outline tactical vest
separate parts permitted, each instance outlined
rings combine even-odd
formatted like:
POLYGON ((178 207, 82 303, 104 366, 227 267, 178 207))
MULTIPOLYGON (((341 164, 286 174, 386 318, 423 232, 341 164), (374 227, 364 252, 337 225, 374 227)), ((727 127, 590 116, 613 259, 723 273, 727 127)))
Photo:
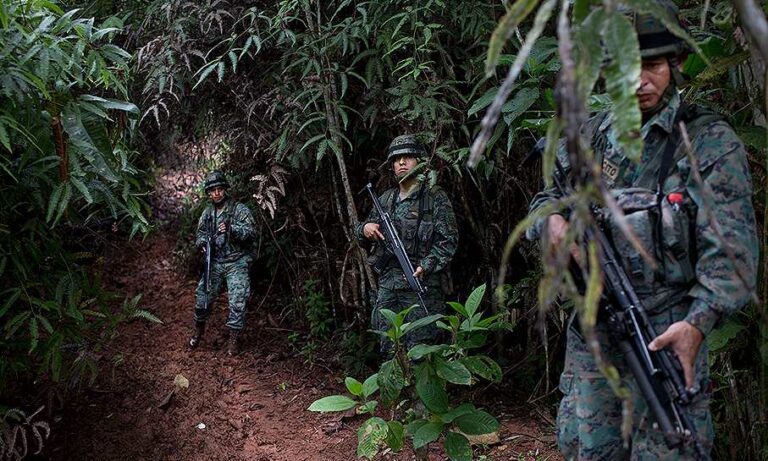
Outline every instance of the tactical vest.
POLYGON ((434 234, 434 191, 426 185, 422 185, 417 193, 417 199, 411 202, 411 206, 404 218, 396 217, 394 213, 397 205, 398 189, 394 188, 385 192, 382 202, 393 218, 393 223, 404 246, 407 254, 415 267, 420 260, 428 255, 430 251, 434 234))
MULTIPOLYGON (((678 164, 686 155, 678 125, 679 120, 685 122, 690 139, 695 139, 700 130, 712 123, 724 120, 721 116, 698 105, 689 105, 682 103, 676 115, 673 131, 667 138, 658 170, 656 190, 643 187, 632 187, 616 188, 610 191, 625 216, 626 222, 643 248, 655 261, 655 266, 645 259, 619 227, 613 215, 604 212, 604 225, 606 232, 622 259, 623 265, 639 296, 663 295, 660 290, 664 287, 683 287, 691 284, 695 278, 695 263, 697 258, 695 242, 695 229, 697 209, 685 186, 687 179, 666 181, 679 175, 678 164)), ((592 147, 598 160, 602 162, 608 146, 608 140, 604 132, 598 130, 607 116, 598 116, 588 128, 591 132, 592 147)), ((612 174, 604 169, 603 176, 612 174)))

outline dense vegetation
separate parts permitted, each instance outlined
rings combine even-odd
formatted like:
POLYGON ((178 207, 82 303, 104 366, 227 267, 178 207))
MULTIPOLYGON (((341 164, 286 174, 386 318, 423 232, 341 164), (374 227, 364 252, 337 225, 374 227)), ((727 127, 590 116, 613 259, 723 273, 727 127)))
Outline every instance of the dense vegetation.
MULTIPOLYGON (((287 301, 271 315, 298 325, 292 339, 310 360, 318 344, 332 336, 350 345, 349 369, 361 367, 369 293, 375 282, 350 231, 369 207, 357 192, 370 180, 381 190, 392 183, 381 165, 388 140, 404 132, 417 133, 432 153, 423 174, 448 190, 459 218, 461 240, 454 266, 455 300, 484 283, 505 296, 486 296, 485 310, 503 314, 515 327, 515 337, 496 336, 499 363, 517 370, 508 378, 537 396, 547 393, 557 380, 564 316, 561 310, 537 310, 538 259, 535 247, 524 242, 506 254, 507 239, 526 214, 528 200, 540 186, 538 165, 520 166, 535 139, 568 125, 556 116, 555 81, 563 65, 557 23, 560 5, 553 0, 502 3, 458 0, 391 1, 307 0, 228 2, 132 1, 56 2, 2 0, 0 42, 0 189, 0 345, 5 354, 0 366, 0 405, 15 405, 13 385, 42 377, 65 390, 97 372, 93 358, 121 322, 146 313, 138 309, 138 299, 122 301, 99 286, 99 250, 91 242, 110 234, 133 235, 149 231, 151 212, 142 196, 169 156, 203 170, 217 165, 231 174, 238 197, 248 200, 257 214, 260 228, 257 288, 287 301), (502 92, 499 122, 489 128, 475 169, 465 167, 484 112, 502 92), (519 73, 511 88, 500 88, 510 66, 519 73)), ((749 147, 759 223, 765 223, 766 159, 765 57, 743 29, 733 3, 721 0, 708 3, 679 1, 701 54, 686 61, 685 70, 692 78, 684 98, 705 102, 726 116, 749 147)), ((753 304, 710 337, 716 386, 714 405, 720 458, 762 459, 766 449, 768 330, 763 304, 753 304)), ((587 15, 590 0, 573 3, 573 35, 578 81, 589 109, 633 106, 631 73, 624 72, 635 51, 632 31, 611 14, 599 20, 587 15), (625 62, 602 68, 600 39, 625 62)), ((195 204, 181 220, 179 254, 182 265, 190 263, 189 239, 195 204)), ((628 133, 638 126, 640 114, 626 109, 618 119, 628 133)), ((762 275, 758 295, 765 300, 768 288, 762 275)), ((544 274, 545 288, 554 288, 551 274, 544 274)), ((627 2, 642 8, 648 1, 627 2)))

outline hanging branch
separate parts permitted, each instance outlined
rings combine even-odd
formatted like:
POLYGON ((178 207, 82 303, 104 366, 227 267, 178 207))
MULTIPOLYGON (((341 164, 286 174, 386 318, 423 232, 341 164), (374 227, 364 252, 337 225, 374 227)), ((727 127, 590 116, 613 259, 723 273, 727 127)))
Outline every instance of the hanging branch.
POLYGON ((479 161, 481 156, 484 151, 501 114, 502 107, 508 98, 519 75, 529 56, 533 46, 543 32, 544 28, 552 13, 557 0, 547 0, 538 10, 533 27, 528 34, 514 62, 496 95, 493 102, 487 111, 481 123, 481 131, 477 136, 472 144, 470 157, 466 166, 473 169, 479 161))

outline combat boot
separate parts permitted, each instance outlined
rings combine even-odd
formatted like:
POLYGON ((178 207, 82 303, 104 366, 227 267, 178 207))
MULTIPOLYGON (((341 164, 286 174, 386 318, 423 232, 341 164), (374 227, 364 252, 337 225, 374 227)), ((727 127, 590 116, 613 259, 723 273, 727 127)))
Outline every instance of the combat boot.
POLYGON ((232 356, 237 355, 238 351, 238 338, 240 331, 235 329, 229 329, 229 335, 227 343, 227 355, 232 356))
POLYGON ((196 348, 202 339, 205 331, 205 322, 195 322, 195 333, 190 339, 188 344, 190 348, 196 348))

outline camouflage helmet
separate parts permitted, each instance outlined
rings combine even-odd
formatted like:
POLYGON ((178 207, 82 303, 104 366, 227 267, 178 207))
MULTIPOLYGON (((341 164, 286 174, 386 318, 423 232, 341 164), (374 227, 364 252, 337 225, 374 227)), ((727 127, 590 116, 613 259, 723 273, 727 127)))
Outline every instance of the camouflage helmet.
MULTIPOLYGON (((634 23, 638 38, 641 58, 650 58, 669 55, 678 56, 691 51, 689 45, 681 38, 671 32, 664 24, 662 20, 648 13, 637 13, 626 9, 626 13, 634 23)), ((656 3, 664 10, 670 20, 674 20, 681 29, 686 30, 679 17, 677 7, 671 0, 660 0, 656 3)))
POLYGON ((206 193, 211 189, 218 186, 221 186, 227 189, 230 187, 225 175, 220 171, 212 171, 207 177, 204 184, 204 190, 206 193))
POLYGON ((405 135, 401 135, 392 140, 388 148, 388 153, 386 161, 389 162, 400 156, 409 156, 419 158, 426 157, 426 151, 423 145, 419 143, 415 136, 407 134, 405 135))

